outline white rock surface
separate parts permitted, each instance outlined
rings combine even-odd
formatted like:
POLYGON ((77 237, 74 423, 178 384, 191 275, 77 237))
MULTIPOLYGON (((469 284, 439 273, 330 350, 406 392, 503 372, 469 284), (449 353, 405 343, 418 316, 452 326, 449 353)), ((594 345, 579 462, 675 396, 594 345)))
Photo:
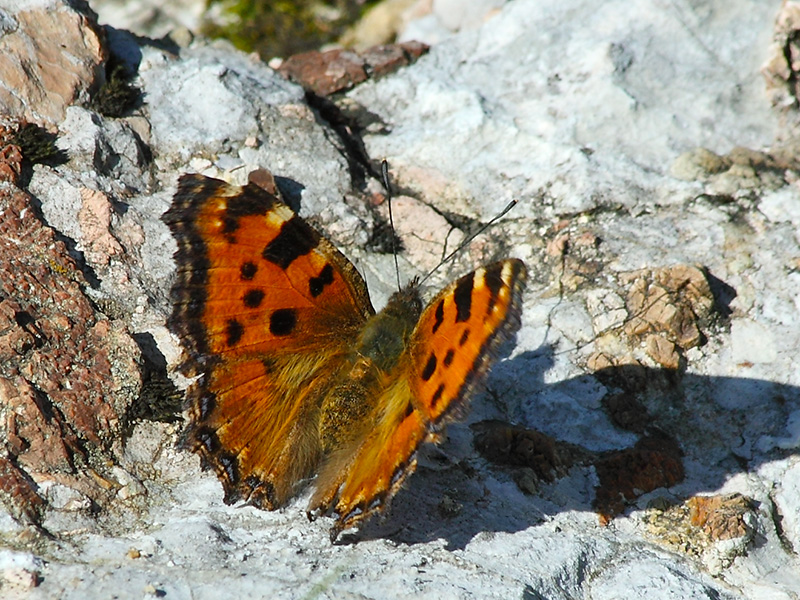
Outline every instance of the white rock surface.
MULTIPOLYGON (((731 315, 704 330, 708 343, 688 352, 683 398, 654 394, 647 405, 657 425, 669 429, 685 452, 686 480, 638 499, 632 510, 602 528, 592 508, 596 472, 578 466, 531 497, 520 492, 509 470, 491 466, 474 451, 469 427, 455 424, 442 448, 429 450, 384 522, 368 524, 355 543, 330 545, 326 520, 306 521, 304 496, 277 513, 224 505, 216 476, 200 472, 197 457, 175 449, 178 426, 141 421, 127 441, 119 478, 127 490, 110 510, 97 517, 84 510, 53 511, 45 524, 64 541, 14 553, 0 541, 0 596, 12 588, 30 598, 419 598, 725 598, 796 598, 800 593, 797 419, 800 403, 798 300, 800 245, 797 184, 743 190, 724 201, 707 193, 705 182, 675 180, 669 169, 681 153, 703 145, 722 155, 738 145, 758 149, 770 146, 779 121, 768 105, 759 73, 780 3, 745 0, 661 3, 652 1, 514 0, 478 26, 449 37, 413 66, 347 94, 384 122, 365 133, 366 150, 373 160, 388 159, 396 182, 440 213, 488 220, 513 197, 521 204, 435 278, 434 287, 500 252, 525 259, 532 273, 520 332, 510 358, 497 366, 466 422, 501 417, 595 451, 630 447, 638 436, 616 428, 601 407, 606 389, 586 366, 602 329, 617 321, 598 319, 598 314, 621 310, 623 272, 681 264, 704 264, 719 282, 731 315), (644 525, 647 501, 736 492, 754 499, 756 540, 711 576, 702 558, 665 544, 644 525), (598 270, 573 289, 547 249, 561 223, 596 235, 598 270), (444 497, 459 505, 457 514, 440 512, 444 497)), ((86 262, 99 279, 91 293, 126 314, 134 334, 152 336, 172 366, 180 351, 164 327, 175 244, 159 217, 167 209, 179 172, 198 171, 240 182, 257 166, 266 167, 289 184, 303 216, 314 216, 363 272, 378 299, 393 288, 392 258, 364 249, 375 216, 350 194, 352 183, 344 148, 331 127, 305 104, 302 91, 264 66, 223 46, 198 43, 175 56, 152 45, 138 46, 120 36, 137 65, 145 104, 133 117, 104 120, 81 108, 70 108, 60 130, 72 160, 61 168, 36 167, 30 184, 48 221, 85 252, 79 217, 83 187, 107 193, 117 206, 108 228, 127 250, 106 263, 87 252, 86 262), (153 160, 146 164, 133 150, 147 144, 153 160)), ((417 255, 410 235, 402 275, 409 279, 429 257, 417 255)), ((18 527, 0 517, 0 539, 18 540, 18 527)))
POLYGON ((174 0, 170 2, 163 2, 151 0, 100 0, 91 3, 92 7, 98 14, 99 22, 132 31, 137 34, 153 38, 160 38, 167 35, 178 27, 183 27, 194 31, 198 30, 204 13, 207 7, 207 3, 200 0, 174 0))
POLYGON ((664 176, 679 153, 701 145, 722 153, 737 145, 757 148, 771 144, 777 123, 763 97, 764 82, 757 72, 765 60, 776 6, 759 1, 736 3, 710 2, 695 10, 688 3, 660 4, 645 0, 595 3, 583 0, 556 2, 524 0, 509 3, 481 28, 447 40, 402 75, 358 87, 351 96, 388 121, 393 134, 366 136, 371 155, 388 157, 402 182, 422 191, 428 178, 442 177, 450 183, 447 198, 480 200, 472 209, 484 217, 496 213, 512 196, 528 200, 525 214, 578 212, 619 204, 637 213, 652 204, 680 204, 692 193, 685 184, 664 176))

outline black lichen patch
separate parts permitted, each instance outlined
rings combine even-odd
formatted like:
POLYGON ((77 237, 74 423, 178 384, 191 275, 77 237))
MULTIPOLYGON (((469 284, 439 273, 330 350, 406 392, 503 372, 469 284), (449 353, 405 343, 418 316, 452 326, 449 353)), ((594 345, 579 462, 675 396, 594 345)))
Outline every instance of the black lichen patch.
POLYGON ((140 104, 142 95, 141 91, 131 83, 132 75, 124 65, 114 60, 112 56, 106 67, 106 81, 91 100, 90 108, 109 118, 120 118, 129 114, 134 108, 140 104))
POLYGON ((55 141, 57 136, 36 124, 32 123, 24 123, 10 141, 19 147, 25 160, 31 164, 45 163, 54 166, 65 163, 68 159, 65 152, 57 148, 55 141))
POLYGON ((375 221, 369 238, 365 246, 368 250, 384 254, 402 254, 405 249, 402 239, 398 236, 391 227, 376 211, 374 217, 375 221))

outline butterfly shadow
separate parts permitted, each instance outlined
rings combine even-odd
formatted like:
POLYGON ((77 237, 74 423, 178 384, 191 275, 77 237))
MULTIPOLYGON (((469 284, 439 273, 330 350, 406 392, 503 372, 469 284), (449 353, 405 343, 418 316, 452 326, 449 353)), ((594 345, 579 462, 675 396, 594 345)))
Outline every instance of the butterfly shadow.
POLYGON ((394 500, 386 518, 367 523, 359 532, 341 537, 344 543, 377 538, 410 545, 444 539, 448 549, 463 549, 473 538, 503 532, 514 533, 546 522, 559 513, 573 511, 602 513, 610 517, 656 500, 676 505, 698 494, 713 494, 734 476, 758 470, 762 464, 800 452, 800 440, 793 438, 791 420, 800 415, 800 387, 753 378, 706 376, 678 371, 629 365, 603 369, 592 374, 546 384, 543 376, 554 362, 554 348, 543 347, 498 364, 489 379, 487 391, 475 400, 467 423, 450 425, 446 442, 423 453, 416 473, 394 500), (534 460, 534 465, 520 465, 519 455, 503 461, 504 453, 519 440, 551 440, 555 458, 550 476, 534 460), (625 490, 605 489, 604 473, 612 469, 610 481, 632 481, 640 488, 643 474, 653 480, 650 461, 662 468, 649 492, 620 504, 603 504, 608 497, 616 501, 625 490), (483 439, 487 423, 500 431, 500 435, 483 439), (671 486, 657 485, 662 474, 671 486), (493 453, 492 440, 502 446, 493 453))

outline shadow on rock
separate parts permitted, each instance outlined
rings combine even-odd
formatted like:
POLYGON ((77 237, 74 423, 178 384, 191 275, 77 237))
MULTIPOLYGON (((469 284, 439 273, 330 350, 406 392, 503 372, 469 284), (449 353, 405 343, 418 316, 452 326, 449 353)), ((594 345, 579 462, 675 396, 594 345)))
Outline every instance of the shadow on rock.
MULTIPOLYGON (((603 525, 634 505, 644 495, 663 488, 666 505, 686 504, 694 526, 705 527, 714 521, 709 502, 724 511, 731 507, 718 496, 696 498, 720 489, 732 476, 757 470, 763 463, 797 453, 797 443, 785 429, 790 414, 800 409, 800 388, 758 379, 701 376, 672 370, 630 365, 604 368, 591 375, 546 385, 540 378, 544 370, 530 367, 547 365, 550 348, 523 354, 507 362, 502 371, 530 374, 524 381, 519 379, 507 390, 524 390, 515 414, 522 417, 516 425, 504 420, 485 420, 471 424, 473 455, 455 462, 444 459, 423 460, 407 486, 393 501, 392 511, 381 521, 370 522, 357 533, 344 537, 343 542, 383 537, 405 545, 444 539, 450 549, 462 548, 477 535, 524 530, 562 511, 594 511, 603 525), (633 443, 614 449, 587 447, 573 437, 582 417, 572 419, 573 412, 595 420, 600 415, 610 436, 627 436, 633 443), (554 397, 575 399, 559 424, 550 419, 544 432, 534 418, 537 402, 554 397), (579 389, 598 389, 600 408, 592 409, 598 398, 583 403, 574 394, 579 389), (484 459, 491 465, 489 470, 478 468, 484 459)), ((503 375, 495 373, 490 379, 488 397, 503 375)), ((738 498, 736 506, 753 506, 748 499, 738 498)), ((452 425, 462 436, 467 426, 452 425)), ((449 453, 447 441, 442 452, 449 453)))

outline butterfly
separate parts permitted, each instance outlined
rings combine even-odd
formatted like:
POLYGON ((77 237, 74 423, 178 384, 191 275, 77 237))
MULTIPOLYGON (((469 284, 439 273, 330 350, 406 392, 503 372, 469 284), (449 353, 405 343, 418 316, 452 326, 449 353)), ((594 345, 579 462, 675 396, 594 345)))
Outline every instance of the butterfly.
POLYGON ((331 539, 384 509, 416 466, 416 452, 422 443, 439 440, 444 423, 455 416, 482 382, 501 345, 519 329, 526 268, 519 259, 508 259, 481 267, 447 286, 424 308, 416 279, 390 297, 385 308, 376 314, 363 279, 354 266, 327 240, 278 198, 253 183, 240 188, 199 174, 182 175, 171 206, 163 217, 177 241, 177 275, 171 291, 173 311, 167 323, 187 349, 182 371, 197 378, 187 391, 188 422, 183 444, 200 455, 204 467, 213 469, 223 484, 226 504, 242 501, 268 511, 284 506, 315 473, 308 515, 336 514, 331 539))

